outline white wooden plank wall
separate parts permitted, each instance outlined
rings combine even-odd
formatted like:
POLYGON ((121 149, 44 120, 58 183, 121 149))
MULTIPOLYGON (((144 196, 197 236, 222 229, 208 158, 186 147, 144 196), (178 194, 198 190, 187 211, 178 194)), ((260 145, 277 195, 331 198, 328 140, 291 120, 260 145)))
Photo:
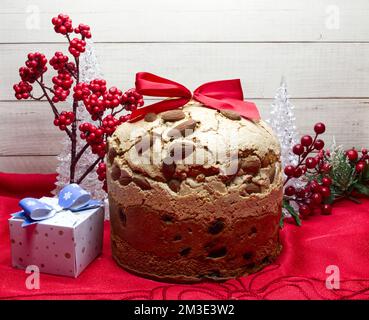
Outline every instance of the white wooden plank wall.
POLYGON ((122 0, 89 1, 1 0, 0 8, 0 171, 19 172, 53 172, 56 165, 55 156, 58 152, 62 135, 51 123, 53 118, 46 102, 14 101, 12 85, 19 81, 18 69, 24 62, 26 54, 31 51, 42 51, 50 57, 55 51, 67 48, 63 38, 54 33, 50 22, 51 18, 61 12, 69 14, 75 24, 82 22, 90 25, 101 68, 110 85, 115 85, 125 89, 132 87, 135 73, 139 71, 150 71, 180 82, 193 89, 203 82, 219 79, 238 77, 242 79, 246 98, 256 101, 265 119, 282 74, 286 77, 297 119, 298 130, 302 133, 309 132, 316 121, 324 121, 328 128, 325 140, 329 143, 334 135, 337 142, 347 147, 369 145, 369 2, 365 0, 298 0, 176 0, 122 0))

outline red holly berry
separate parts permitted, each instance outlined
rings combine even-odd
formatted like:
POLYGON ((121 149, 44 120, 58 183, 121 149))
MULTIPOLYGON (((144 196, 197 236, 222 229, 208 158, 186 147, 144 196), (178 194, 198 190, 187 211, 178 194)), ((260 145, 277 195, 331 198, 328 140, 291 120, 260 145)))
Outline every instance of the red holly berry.
POLYGON ((54 25, 54 29, 56 33, 60 33, 64 35, 73 32, 72 21, 69 17, 69 16, 64 14, 60 14, 56 17, 53 17, 52 20, 52 24, 54 25))
POLYGON ((295 167, 295 170, 293 174, 293 177, 298 178, 303 174, 303 169, 301 167, 297 167, 296 169, 295 167))
POLYGON ((105 180, 103 184, 103 185, 102 189, 106 192, 108 192, 107 181, 105 180))
POLYGON ((300 215, 302 215, 304 217, 308 216, 311 212, 311 211, 308 205, 302 204, 304 205, 300 205, 299 207, 299 211, 300 215))
POLYGON ((311 145, 313 141, 312 137, 310 135, 306 135, 302 137, 301 140, 301 144, 306 147, 311 145))
POLYGON ((366 155, 368 152, 368 150, 364 148, 361 150, 361 151, 363 155, 366 155))
POLYGON ((115 87, 113 87, 109 89, 103 96, 105 100, 105 104, 106 108, 110 108, 112 109, 120 105, 122 93, 123 92, 119 90, 115 87))
POLYGON ((356 171, 357 172, 359 173, 363 171, 365 167, 365 162, 360 161, 360 162, 357 163, 355 167, 356 171))
POLYGON ((304 146, 300 144, 296 144, 293 148, 293 153, 297 155, 301 155, 304 151, 304 146))
POLYGON ((319 150, 323 149, 324 145, 324 141, 320 139, 317 139, 314 144, 314 148, 317 150, 319 150))
POLYGON ((100 181, 104 181, 106 178, 106 164, 104 162, 100 162, 98 165, 96 172, 97 172, 98 178, 100 181))
POLYGON ((330 196, 331 192, 330 193, 330 188, 325 186, 321 186, 320 188, 320 192, 323 197, 325 197, 325 198, 330 196))
POLYGON ((130 119, 130 115, 126 114, 128 115, 120 116, 119 118, 119 122, 120 124, 126 122, 130 119))
POLYGON ((67 97, 68 97, 70 93, 70 89, 73 83, 73 80, 69 73, 62 70, 58 71, 58 75, 52 78, 52 82, 54 83, 53 90, 54 88, 54 95, 52 99, 55 103, 59 102, 60 101, 65 101, 67 97))
POLYGON ((62 52, 55 52, 54 56, 51 58, 49 62, 52 67, 56 70, 60 70, 64 69, 65 66, 69 59, 67 55, 66 57, 62 52))
POLYGON ((311 195, 311 199, 314 204, 320 204, 322 202, 323 198, 321 194, 319 193, 314 193, 311 195))
POLYGON ((295 167, 291 165, 289 165, 285 167, 284 172, 288 177, 294 176, 293 175, 295 171, 295 167))
POLYGON ((320 168, 320 171, 324 173, 328 173, 330 171, 331 167, 331 165, 330 164, 326 162, 327 163, 323 163, 320 168))
POLYGON ((68 90, 63 90, 63 88, 62 87, 54 86, 54 96, 52 97, 52 101, 55 103, 57 103, 61 101, 65 101, 69 95, 70 93, 70 91, 68 90))
POLYGON ((33 88, 32 87, 29 83, 25 81, 22 81, 17 84, 14 85, 13 88, 15 92, 15 95, 16 99, 20 100, 23 99, 28 99, 30 96, 30 92, 31 92, 33 88))
POLYGON ((82 139, 86 140, 91 147, 92 154, 96 154, 100 157, 104 157, 106 153, 106 146, 104 134, 104 130, 100 127, 96 127, 96 126, 90 123, 84 123, 80 124, 79 129, 82 133, 80 135, 82 139))
POLYGON ((102 96, 106 91, 107 89, 106 85, 106 81, 102 79, 93 79, 89 84, 89 88, 94 94, 98 96, 102 96))
POLYGON ((312 169, 316 167, 317 164, 317 160, 316 159, 312 157, 308 157, 307 159, 306 157, 306 166, 308 169, 312 169))
POLYGON ((306 193, 305 189, 300 189, 296 191, 296 195, 297 197, 302 199, 303 198, 305 197, 306 193))
POLYGON ((294 187, 292 186, 288 186, 287 188, 286 186, 285 193, 287 196, 292 196, 294 195, 296 191, 294 187))
POLYGON ((91 93, 89 87, 90 86, 86 83, 81 82, 74 86, 73 91, 74 91, 73 98, 79 101, 86 99, 91 93))
POLYGON ((353 149, 349 150, 346 153, 347 158, 351 161, 356 161, 358 158, 358 154, 357 150, 353 149))
POLYGON ((30 83, 34 83, 41 75, 47 71, 47 66, 46 68, 47 61, 46 56, 41 53, 37 52, 35 53, 29 53, 27 57, 29 59, 25 62, 26 66, 27 67, 21 67, 19 70, 19 74, 22 80, 30 83))
POLYGON ((73 80, 70 74, 64 71, 59 71, 57 76, 53 77, 52 80, 52 81, 56 87, 60 87, 65 90, 66 90, 70 89, 73 83, 73 80))
POLYGON ((325 124, 320 122, 321 123, 316 123, 314 127, 314 130, 316 134, 321 134, 325 132, 325 124))
POLYGON ((316 180, 315 180, 311 181, 311 182, 309 186, 312 192, 319 193, 320 191, 321 186, 319 184, 316 180))
POLYGON ((82 35, 82 39, 87 38, 91 38, 90 26, 83 24, 78 24, 80 25, 76 28, 74 30, 75 33, 80 34, 82 35))
POLYGON ((102 128, 104 131, 108 136, 112 135, 118 125, 120 124, 118 120, 111 115, 109 115, 105 117, 102 122, 102 128))
POLYGON ((69 50, 69 52, 75 57, 79 57, 81 53, 85 52, 85 49, 86 43, 84 40, 76 38, 75 38, 70 41, 69 50))
POLYGON ((122 95, 121 100, 121 104, 125 106, 125 109, 129 111, 133 111, 137 109, 139 107, 143 106, 144 104, 143 96, 136 91, 134 88, 127 91, 122 95))
POLYGON ((328 177, 324 177, 323 176, 322 181, 323 186, 329 187, 332 183, 332 179, 328 177))
POLYGON ((92 94, 83 100, 85 106, 87 110, 91 115, 93 120, 97 120, 102 117, 106 108, 105 100, 102 97, 95 94, 92 94))
POLYGON ((65 130, 67 126, 71 125, 75 119, 75 114, 72 112, 71 112, 64 111, 60 113, 59 117, 56 117, 54 120, 54 124, 55 126, 59 126, 60 130, 65 130))
POLYGON ((324 215, 330 215, 332 212, 332 206, 329 204, 323 204, 321 208, 321 213, 324 215))

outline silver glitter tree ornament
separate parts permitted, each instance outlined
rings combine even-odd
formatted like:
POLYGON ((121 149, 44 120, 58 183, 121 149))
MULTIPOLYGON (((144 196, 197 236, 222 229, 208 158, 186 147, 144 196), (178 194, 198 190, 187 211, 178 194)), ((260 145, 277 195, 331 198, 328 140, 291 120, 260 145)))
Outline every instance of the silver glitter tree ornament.
POLYGON ((273 103, 271 104, 270 119, 267 121, 272 128, 274 132, 277 136, 279 140, 281 147, 281 159, 283 167, 289 164, 296 165, 298 160, 296 155, 292 151, 293 146, 297 143, 297 131, 295 123, 295 117, 293 112, 294 106, 290 101, 290 97, 288 94, 286 82, 284 77, 282 77, 280 86, 277 90, 273 103))

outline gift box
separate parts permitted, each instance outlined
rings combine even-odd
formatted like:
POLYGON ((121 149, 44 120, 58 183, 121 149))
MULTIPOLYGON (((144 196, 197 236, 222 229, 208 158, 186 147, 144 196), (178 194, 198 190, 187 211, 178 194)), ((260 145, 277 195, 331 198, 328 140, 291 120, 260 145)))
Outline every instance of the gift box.
POLYGON ((24 269, 31 265, 36 265, 41 272, 66 276, 77 277, 102 251, 104 212, 104 205, 98 205, 86 206, 86 201, 84 201, 81 209, 81 200, 74 201, 80 206, 72 205, 68 209, 60 207, 60 199, 56 198, 43 197, 35 200, 23 199, 19 205, 25 204, 37 207, 36 202, 49 209, 42 220, 32 220, 40 216, 39 204, 37 210, 33 210, 34 215, 32 217, 25 215, 23 211, 14 214, 9 220, 12 262, 13 267, 24 269))

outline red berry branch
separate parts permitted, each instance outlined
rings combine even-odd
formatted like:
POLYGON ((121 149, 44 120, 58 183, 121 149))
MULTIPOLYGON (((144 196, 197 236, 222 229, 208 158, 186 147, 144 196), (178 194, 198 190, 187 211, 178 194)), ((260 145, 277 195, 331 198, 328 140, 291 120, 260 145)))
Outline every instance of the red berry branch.
POLYGON ((315 136, 306 135, 301 138, 300 144, 296 144, 292 149, 293 153, 298 157, 297 165, 288 165, 283 169, 286 176, 284 184, 284 196, 283 205, 286 210, 295 220, 298 225, 302 224, 300 218, 304 219, 318 212, 324 215, 328 215, 332 213, 332 206, 334 202, 342 198, 347 198, 357 202, 359 201, 353 195, 357 195, 369 196, 369 166, 368 162, 369 158, 367 149, 362 149, 361 155, 354 149, 346 151, 339 147, 332 151, 324 150, 324 141, 317 138, 325 132, 325 126, 322 122, 314 125, 315 136), (299 178, 302 186, 296 186, 293 182, 292 178, 299 178))
POLYGON ((79 58, 85 51, 86 43, 85 39, 91 38, 90 27, 84 24, 80 24, 75 29, 68 15, 61 14, 51 19, 55 32, 65 36, 69 45, 68 50, 74 60, 70 62, 70 57, 61 52, 56 52, 49 62, 56 73, 52 78, 52 85, 47 85, 44 80, 44 75, 48 70, 47 66, 48 60, 44 54, 37 52, 28 54, 25 65, 19 69, 21 81, 13 86, 15 93, 15 97, 19 100, 23 99, 42 100, 48 101, 54 116, 54 125, 67 134, 71 141, 70 183, 74 182, 81 183, 88 174, 94 170, 96 166, 99 180, 104 182, 104 187, 106 191, 106 169, 103 160, 106 154, 106 140, 115 130, 118 125, 128 120, 128 115, 118 116, 123 110, 132 111, 144 104, 143 97, 133 89, 123 92, 115 87, 107 88, 105 79, 95 79, 88 83, 80 82, 79 58), (76 167, 81 157, 88 148, 98 157, 80 177, 76 177, 76 167), (89 122, 82 123, 78 118, 78 106, 80 102, 89 113, 94 124, 89 122), (60 111, 57 106, 58 102, 66 101, 72 92, 72 111, 60 111), (77 150, 77 130, 81 131, 79 137, 87 142, 83 147, 77 150), (41 88, 42 93, 38 98, 32 94, 34 82, 41 88), (72 39, 72 34, 77 35, 72 39))

